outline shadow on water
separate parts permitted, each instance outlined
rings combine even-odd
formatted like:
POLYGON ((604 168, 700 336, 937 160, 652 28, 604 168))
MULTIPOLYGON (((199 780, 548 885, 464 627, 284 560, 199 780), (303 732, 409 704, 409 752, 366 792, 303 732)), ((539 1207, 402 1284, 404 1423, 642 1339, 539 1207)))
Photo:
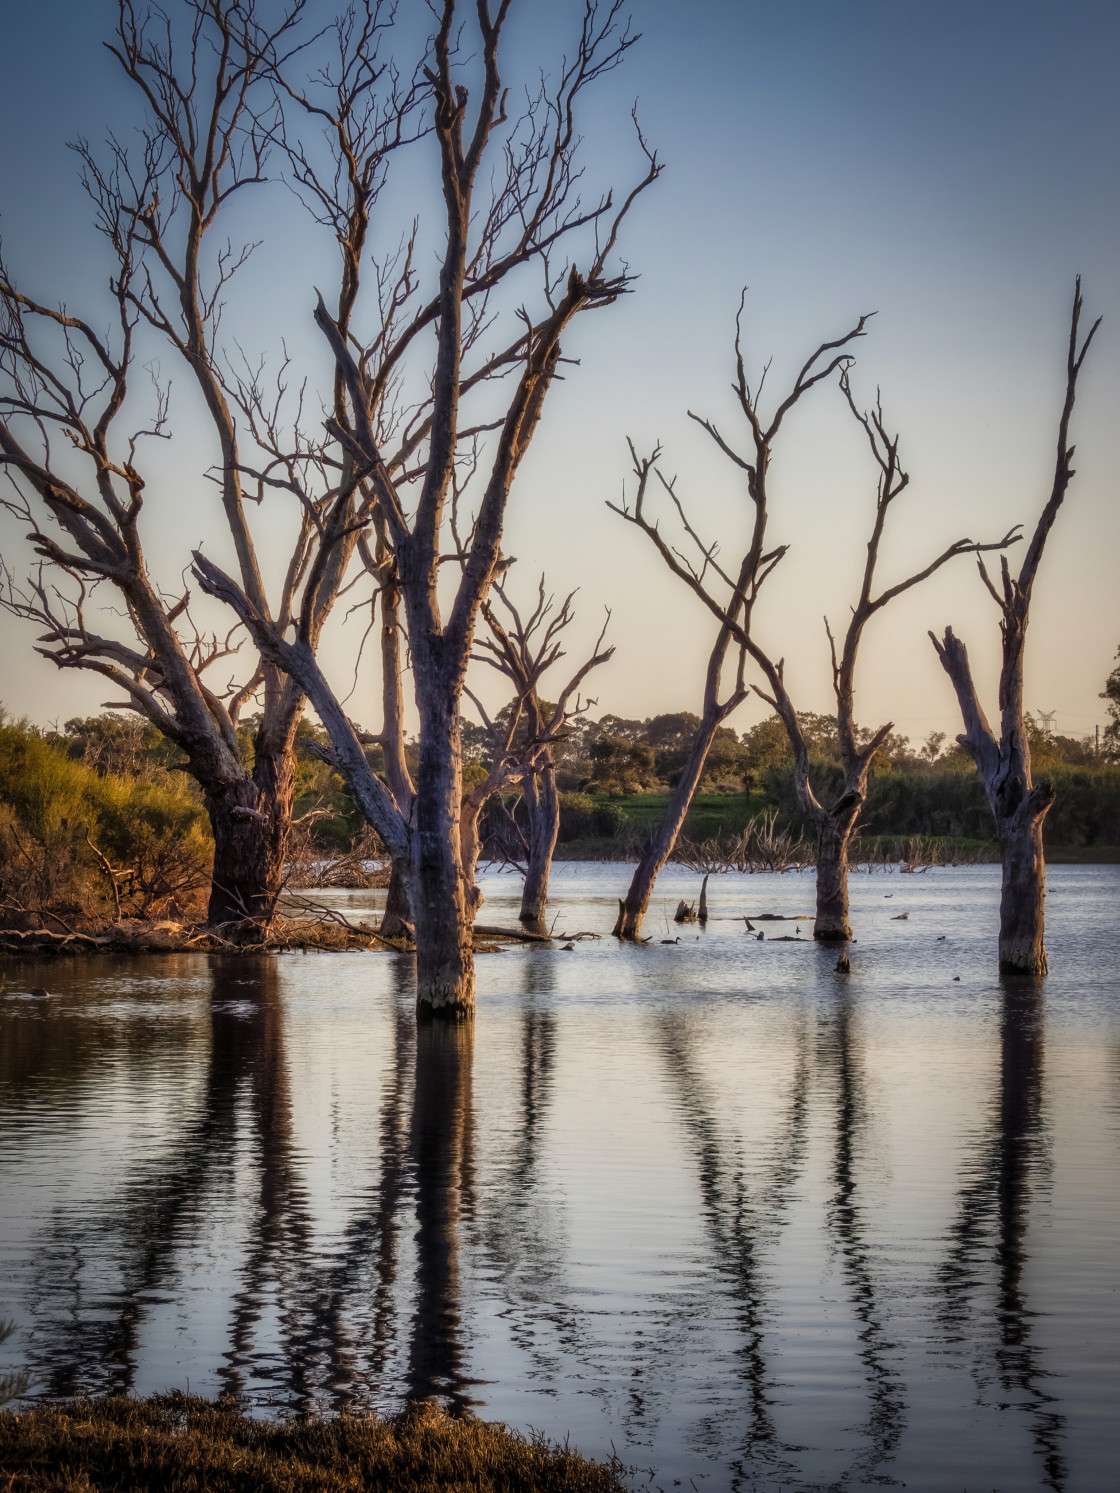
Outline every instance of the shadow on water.
MULTIPOLYGON (((694 1154, 705 1223, 711 1243, 710 1269, 725 1281, 742 1341, 737 1360, 747 1399, 747 1420, 737 1451, 731 1461, 736 1487, 765 1471, 767 1478, 795 1478, 798 1470, 790 1457, 802 1448, 781 1442, 772 1411, 775 1379, 767 1359, 767 1332, 772 1325, 766 1299, 771 1285, 768 1263, 786 1218, 806 1154, 812 1068, 807 1024, 801 1020, 796 1033, 793 1071, 776 1138, 759 1163, 749 1168, 740 1145, 720 1126, 721 1103, 701 1073, 696 1050, 696 1024, 685 1014, 668 1010, 657 1014, 657 1036, 665 1068, 675 1091, 677 1107, 694 1154)), ((736 1406, 735 1421, 742 1419, 736 1406)))
POLYGON ((950 1343, 970 1346, 978 1401, 1025 1416, 1045 1486, 1061 1493, 1069 1478, 1064 1456, 1065 1418, 1044 1386, 1049 1376, 1032 1336, 1032 1315, 1025 1281, 1031 1208, 1035 1195, 1049 1182, 1049 1135, 1043 1095, 1044 1009, 1041 982, 1018 976, 1002 981, 999 1070, 996 1093, 968 1161, 940 1275, 943 1327, 950 1343), (986 1320, 993 1324, 989 1336, 976 1328, 986 1320))
MULTIPOLYGON (((841 982, 832 1012, 821 1020, 817 1056, 835 1091, 835 1112, 831 1174, 832 1191, 827 1203, 826 1226, 837 1248, 858 1328, 859 1354, 870 1408, 862 1433, 866 1446, 853 1463, 851 1473, 856 1479, 881 1483, 895 1483, 882 1467, 895 1455, 906 1424, 906 1390, 892 1359, 899 1347, 888 1336, 883 1298, 874 1267, 877 1252, 868 1234, 859 1178, 870 1114, 854 996, 847 981, 841 982)), ((843 1486, 848 1477, 840 1477, 836 1486, 843 1486)))

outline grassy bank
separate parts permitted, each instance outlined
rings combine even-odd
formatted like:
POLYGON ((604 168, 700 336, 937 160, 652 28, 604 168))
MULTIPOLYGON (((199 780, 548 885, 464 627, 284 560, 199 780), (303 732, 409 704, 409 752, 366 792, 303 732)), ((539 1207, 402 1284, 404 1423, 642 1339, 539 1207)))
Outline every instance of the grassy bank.
POLYGON ((21 1412, 0 1411, 0 1486, 8 1493, 77 1493, 95 1489, 187 1493, 384 1493, 484 1493, 488 1490, 565 1493, 623 1493, 620 1466, 589 1461, 571 1451, 473 1418, 453 1419, 430 1405, 417 1406, 395 1418, 344 1416, 329 1420, 301 1419, 278 1423, 248 1419, 234 1404, 175 1394, 142 1400, 121 1397, 44 1406, 21 1412))
MULTIPOLYGON (((635 860, 647 837, 659 822, 671 796, 666 792, 646 792, 608 801, 619 810, 621 822, 611 835, 585 834, 568 839, 562 837, 555 853, 558 860, 635 860)), ((697 795, 685 823, 684 835, 695 844, 714 841, 728 842, 738 836, 756 815, 774 813, 776 806, 763 793, 741 794, 714 793, 697 795)), ((998 847, 991 838, 974 835, 926 834, 912 831, 865 834, 858 841, 856 854, 873 858, 902 858, 907 844, 921 844, 937 859, 967 863, 999 860, 998 847)), ((1046 858, 1052 864, 1120 864, 1120 845, 1046 843, 1046 858)), ((982 817, 977 819, 981 828, 987 827, 982 817)))

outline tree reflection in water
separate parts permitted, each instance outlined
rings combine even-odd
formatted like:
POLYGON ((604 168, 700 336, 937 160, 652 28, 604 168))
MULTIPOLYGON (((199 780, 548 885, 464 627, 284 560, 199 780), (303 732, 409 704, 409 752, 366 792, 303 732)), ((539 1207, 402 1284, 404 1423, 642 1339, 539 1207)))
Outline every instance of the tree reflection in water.
POLYGON ((284 1010, 278 987, 277 960, 264 958, 253 961, 213 961, 212 1011, 220 1022, 223 998, 236 997, 234 1025, 224 1030, 215 1024, 213 1059, 237 1062, 241 1074, 238 1099, 242 1138, 242 1186, 246 1195, 245 1250, 240 1284, 233 1294, 229 1345, 220 1374, 226 1392, 241 1393, 251 1378, 261 1378, 289 1403, 305 1409, 314 1397, 307 1370, 315 1335, 314 1327, 296 1305, 310 1266, 313 1230, 309 1201, 293 1145, 291 1098, 284 1030, 284 1010), (275 1316, 276 1348, 262 1349, 258 1325, 270 1306, 275 1316))
MULTIPOLYGON (((135 1384, 140 1327, 177 1275, 180 1252, 207 1237, 210 1199, 219 1187, 233 1188, 238 1178, 239 1115, 243 1107, 256 1124, 257 1150, 262 1163, 258 1232, 265 1240, 280 1232, 296 1246, 306 1235, 306 1214, 293 1199, 281 1010, 272 992, 276 971, 271 961, 242 959, 231 966, 213 960, 209 1053, 204 1084, 168 1154, 145 1158, 124 1177, 115 1196, 102 1199, 93 1214, 69 1213, 39 1255, 34 1278, 33 1367, 47 1396, 85 1391, 128 1392, 135 1384)), ((263 1270, 270 1251, 266 1248, 254 1268, 263 1270)), ((155 1042, 151 1056, 163 1053, 155 1042)))
POLYGON ((142 1330, 154 1309, 182 1294, 188 1251, 208 1248, 216 1215, 234 1218, 238 1258, 230 1299, 231 1318, 217 1376, 224 1391, 301 1409, 327 1401, 334 1409, 397 1397, 438 1397, 455 1410, 470 1404, 462 1368, 457 1231, 472 1206, 472 1026, 415 1028, 410 961, 398 961, 392 1042, 381 1092, 377 1177, 331 1250, 317 1248, 303 1155, 295 1147, 278 962, 244 957, 210 960, 209 1043, 204 1079, 169 1147, 135 1164, 93 1208, 66 1212, 36 1255, 30 1294, 32 1365, 39 1392, 54 1397, 80 1392, 127 1392, 135 1388, 142 1330), (405 1209, 415 1204, 415 1296, 403 1366, 399 1271, 405 1209))
POLYGON ((986 1123, 968 1158, 940 1279, 943 1296, 942 1322, 950 1343, 972 1345, 974 1374, 980 1403, 990 1403, 993 1386, 1000 1410, 1020 1410, 1027 1418, 1045 1486, 1062 1493, 1068 1477, 1064 1455, 1065 1417, 1055 1408, 1056 1400, 1043 1387, 1047 1374, 1032 1335, 1025 1279, 1031 1204, 1037 1190, 1049 1180, 1049 1137, 1043 1101, 1043 1000, 1039 982, 1023 976, 1003 980, 998 1088, 986 1123), (987 1338, 975 1332, 977 1323, 991 1320, 995 1333, 987 1338), (986 1311, 982 1299, 990 1291, 994 1296, 994 1312, 986 1311))
POLYGON ((823 1020, 817 1051, 825 1073, 831 1077, 835 1094, 834 1146, 831 1170, 832 1191, 827 1204, 826 1223, 838 1250, 858 1326, 859 1353, 870 1405, 863 1435, 866 1444, 854 1460, 851 1470, 862 1481, 889 1482, 884 1466, 897 1450, 906 1422, 906 1390, 892 1359, 899 1347, 888 1338, 882 1294, 873 1267, 877 1252, 869 1239, 859 1192, 859 1176, 869 1112, 853 997, 846 980, 838 990, 834 1012, 823 1020))
POLYGON ((769 1479, 796 1478, 798 1469, 790 1457, 798 1448, 780 1442, 772 1412, 775 1380, 766 1355, 767 1332, 773 1325, 766 1298, 771 1284, 766 1265, 785 1220, 807 1150, 811 1071, 807 1025, 798 1026, 793 1072, 778 1132, 768 1151, 752 1165, 744 1158, 742 1145, 720 1125, 721 1102, 702 1076, 695 1052, 695 1026, 686 1014, 666 1010, 656 1017, 663 1062, 676 1092, 677 1106, 695 1155, 704 1218, 711 1240, 711 1268, 726 1281, 744 1344, 737 1358, 747 1393, 748 1421, 732 1464, 737 1486, 747 1478, 753 1482, 763 1469, 769 1479))
POLYGON ((542 1157, 553 1102, 558 1020, 551 999, 555 984, 555 953, 549 948, 528 948, 520 956, 522 1002, 516 1018, 516 1080, 509 1085, 514 1102, 504 1116, 504 1127, 490 1136, 496 1148, 488 1166, 488 1182, 472 1236, 487 1274, 499 1286, 505 1308, 502 1317, 512 1345, 527 1357, 529 1377, 539 1384, 551 1384, 564 1370, 565 1352, 586 1366, 586 1317, 569 1302, 562 1194, 542 1157))
POLYGON ((411 1139, 416 1192, 416 1293, 410 1333, 406 1396, 411 1399, 437 1398, 457 1412, 470 1404, 463 1369, 458 1235, 461 1215, 470 1211, 472 1200, 472 1072, 474 1037, 474 1020, 456 1022, 421 1021, 416 1034, 416 1065, 411 1139))

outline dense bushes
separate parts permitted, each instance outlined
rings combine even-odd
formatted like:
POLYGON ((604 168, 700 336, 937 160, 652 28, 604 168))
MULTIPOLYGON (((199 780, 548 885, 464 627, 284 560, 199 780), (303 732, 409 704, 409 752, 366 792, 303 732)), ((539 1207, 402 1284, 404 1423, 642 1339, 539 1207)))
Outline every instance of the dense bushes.
POLYGON ((6 920, 42 910, 91 918, 116 915, 118 896, 122 915, 145 917, 181 917, 195 911, 208 888, 212 849, 207 819, 194 785, 182 773, 166 774, 159 779, 103 773, 70 755, 62 743, 46 739, 26 723, 9 721, 0 716, 0 911, 6 920))
POLYGON ((615 802, 595 798, 588 794, 576 793, 561 794, 560 841, 567 842, 592 837, 609 838, 619 833, 629 821, 624 807, 615 802))
MULTIPOLYGON (((977 840, 993 839, 994 825, 982 782, 975 772, 925 770, 921 772, 896 771, 879 773, 870 779, 868 801, 860 822, 860 832, 868 836, 895 835, 947 836, 977 840)), ((1045 774, 1054 781, 1058 797, 1043 826, 1047 845, 1067 847, 1120 844, 1120 766, 1104 765, 1097 767, 1054 767, 1045 774)), ((796 830, 809 829, 796 804, 791 768, 777 768, 768 773, 765 785, 783 820, 796 830)), ((832 763, 817 764, 813 776, 814 790, 825 801, 838 795, 841 785, 840 769, 832 763)))

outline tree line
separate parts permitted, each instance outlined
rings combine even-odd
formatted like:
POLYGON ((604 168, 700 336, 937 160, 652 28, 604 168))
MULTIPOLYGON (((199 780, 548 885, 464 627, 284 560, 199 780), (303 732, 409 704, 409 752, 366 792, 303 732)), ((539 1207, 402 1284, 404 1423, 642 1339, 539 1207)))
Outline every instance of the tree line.
MULTIPOLYGON (((109 47, 136 108, 136 137, 75 142, 84 188, 111 264, 103 300, 84 309, 0 263, 0 460, 12 485, 4 504, 28 532, 35 562, 5 561, 4 606, 36 628, 36 647, 61 668, 93 671, 113 687, 113 706, 134 712, 176 747, 201 792, 214 843, 207 921, 251 941, 274 914, 291 840, 301 731, 310 705, 326 733, 303 744, 343 778, 356 811, 383 841, 393 866, 386 931, 408 930, 415 941, 420 1009, 459 1017, 473 1010, 480 817, 489 798, 519 784, 530 822, 524 921, 541 928, 559 822, 558 760, 588 710, 587 681, 613 654, 604 630, 585 659, 564 662, 574 599, 553 600, 544 578, 524 585, 502 543, 507 506, 560 369, 580 360, 585 315, 605 312, 638 287, 625 252, 634 206, 663 170, 634 113, 633 165, 619 186, 592 187, 580 124, 588 94, 616 72, 637 40, 618 0, 587 0, 574 10, 570 45, 549 74, 510 78, 502 46, 514 0, 435 4, 429 33, 384 0, 358 0, 319 28, 305 0, 180 0, 165 12, 122 1, 109 47), (222 325, 254 250, 230 237, 234 216, 271 182, 283 184, 332 252, 335 282, 297 306, 320 340, 317 354, 285 353, 278 367, 222 325), (381 718, 373 732, 353 722, 321 665, 321 638, 341 598, 360 581, 380 662, 381 718), (168 583, 145 548, 172 510, 207 513, 216 495, 224 568, 203 547, 181 557, 183 579, 168 583), (191 382, 209 430, 204 469, 185 463, 172 487, 155 450, 173 436, 169 365, 191 382), (473 704, 488 740, 484 777, 465 772, 464 711, 473 704), (485 668, 502 677, 511 705, 491 719, 474 682, 485 668), (419 724, 417 751, 407 750, 405 684, 419 724)), ((752 373, 741 301, 731 346, 739 430, 693 415, 726 461, 742 496, 738 536, 705 536, 660 453, 630 446, 631 486, 615 509, 712 619, 697 722, 681 730, 670 801, 620 905, 616 934, 637 939, 657 874, 672 853, 693 797, 728 746, 726 722, 753 689, 769 704, 787 739, 795 797, 817 844, 817 938, 848 939, 847 854, 893 724, 858 730, 855 706, 860 642, 890 603, 944 567, 971 556, 999 610, 1003 651, 998 726, 988 725, 959 638, 930 635, 961 703, 963 747, 983 779, 1005 862, 999 957, 1003 969, 1044 973, 1042 824, 1055 798, 1050 780, 1035 781, 1021 694, 1033 579, 1073 476, 1071 426, 1079 375, 1098 323, 1083 333, 1080 284, 1072 308, 1051 492, 1012 569, 1020 532, 956 540, 908 576, 883 581, 878 551, 910 482, 880 397, 867 407, 854 384, 855 353, 870 316, 818 344, 785 390, 752 373), (809 720, 755 626, 770 578, 788 549, 769 540, 771 471, 814 401, 838 397, 867 445, 868 547, 845 629, 824 628, 834 688, 840 791, 817 771, 809 720)), ((591 743, 603 775, 642 769, 643 743, 591 743)))

